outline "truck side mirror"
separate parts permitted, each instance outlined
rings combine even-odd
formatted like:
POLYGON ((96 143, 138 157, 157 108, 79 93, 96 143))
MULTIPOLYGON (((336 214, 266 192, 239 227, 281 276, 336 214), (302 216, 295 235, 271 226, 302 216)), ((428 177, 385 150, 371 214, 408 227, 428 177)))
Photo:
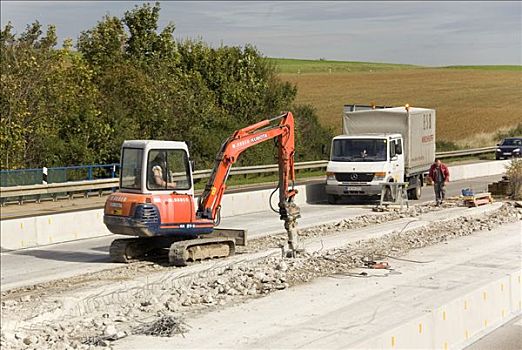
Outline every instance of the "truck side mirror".
POLYGON ((190 166, 192 171, 196 170, 195 169, 195 162, 194 160, 190 160, 190 166))
POLYGON ((396 151, 397 147, 396 146, 398 145, 394 142, 396 141, 392 141, 390 144, 390 158, 392 158, 396 156, 396 151))
POLYGON ((396 145, 395 143, 395 154, 399 155, 402 154, 402 145, 401 143, 397 143, 396 145))

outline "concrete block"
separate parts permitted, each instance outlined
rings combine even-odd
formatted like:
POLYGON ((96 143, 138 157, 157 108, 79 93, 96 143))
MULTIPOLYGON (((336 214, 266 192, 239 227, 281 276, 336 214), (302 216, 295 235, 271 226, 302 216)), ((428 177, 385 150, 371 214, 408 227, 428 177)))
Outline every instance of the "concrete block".
POLYGON ((18 249, 37 246, 38 242, 35 218, 21 218, 23 219, 9 220, 4 220, 0 222, 1 224, 0 245, 2 250, 18 249))
POLYGON ((1 221, 1 246, 2 250, 14 250, 39 246, 80 239, 90 238, 102 236, 110 234, 103 222, 103 209, 91 210, 57 214, 1 221))
POLYGON ((356 344, 355 348, 376 349, 462 349, 497 328, 522 312, 521 306, 520 281, 521 271, 518 270, 487 284, 475 289, 471 292, 457 297, 430 310, 426 310, 425 314, 416 317, 375 337, 356 344))
POLYGON ((510 160, 504 160, 500 161, 491 161, 479 163, 468 164, 452 166, 449 166, 450 178, 453 181, 478 177, 488 176, 495 175, 503 174, 506 170, 506 166, 510 163, 510 160))

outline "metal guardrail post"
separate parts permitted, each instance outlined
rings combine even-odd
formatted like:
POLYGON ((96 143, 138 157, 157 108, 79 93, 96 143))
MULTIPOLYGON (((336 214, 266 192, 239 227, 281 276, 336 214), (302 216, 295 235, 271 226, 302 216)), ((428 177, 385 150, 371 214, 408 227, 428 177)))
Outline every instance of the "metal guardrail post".
POLYGON ((43 167, 42 170, 43 175, 42 180, 42 184, 47 184, 48 182, 48 169, 47 167, 43 167))

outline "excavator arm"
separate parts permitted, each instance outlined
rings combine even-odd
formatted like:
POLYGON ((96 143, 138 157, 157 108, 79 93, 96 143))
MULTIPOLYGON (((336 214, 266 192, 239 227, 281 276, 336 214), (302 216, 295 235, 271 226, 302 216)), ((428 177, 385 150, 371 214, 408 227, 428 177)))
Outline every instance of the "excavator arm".
POLYGON ((294 203, 294 198, 297 192, 292 186, 295 180, 294 161, 295 146, 294 119, 291 111, 279 116, 259 122, 250 126, 238 130, 223 143, 216 157, 214 168, 198 203, 197 218, 216 220, 219 214, 221 200, 226 188, 226 181, 232 166, 246 149, 276 137, 278 146, 279 186, 279 212, 281 220, 284 220, 288 236, 289 249, 294 256, 297 243, 297 220, 300 216, 299 207, 294 203), (292 189, 288 189, 291 182, 292 189))

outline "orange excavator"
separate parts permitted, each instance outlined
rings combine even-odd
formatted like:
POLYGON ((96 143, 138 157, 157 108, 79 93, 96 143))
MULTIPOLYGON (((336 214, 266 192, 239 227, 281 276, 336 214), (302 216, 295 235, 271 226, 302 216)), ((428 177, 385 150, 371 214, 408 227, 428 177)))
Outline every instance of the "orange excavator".
POLYGON ((145 257, 155 252, 168 251, 170 265, 183 266, 190 262, 233 255, 237 245, 246 245, 246 230, 229 230, 216 228, 220 220, 221 201, 226 188, 226 182, 232 166, 246 149, 271 139, 275 138, 278 149, 279 179, 279 215, 288 234, 288 246, 287 255, 295 255, 297 248, 297 220, 300 216, 300 211, 294 200, 297 192, 294 188, 295 173, 294 168, 294 119, 291 111, 279 116, 262 121, 234 132, 222 145, 216 157, 215 164, 207 184, 196 205, 194 196, 193 175, 194 162, 190 160, 188 148, 185 142, 148 140, 132 140, 124 142, 121 151, 120 190, 108 196, 104 211, 104 223, 111 232, 135 237, 114 240, 110 247, 111 259, 116 262, 127 262, 145 257))

